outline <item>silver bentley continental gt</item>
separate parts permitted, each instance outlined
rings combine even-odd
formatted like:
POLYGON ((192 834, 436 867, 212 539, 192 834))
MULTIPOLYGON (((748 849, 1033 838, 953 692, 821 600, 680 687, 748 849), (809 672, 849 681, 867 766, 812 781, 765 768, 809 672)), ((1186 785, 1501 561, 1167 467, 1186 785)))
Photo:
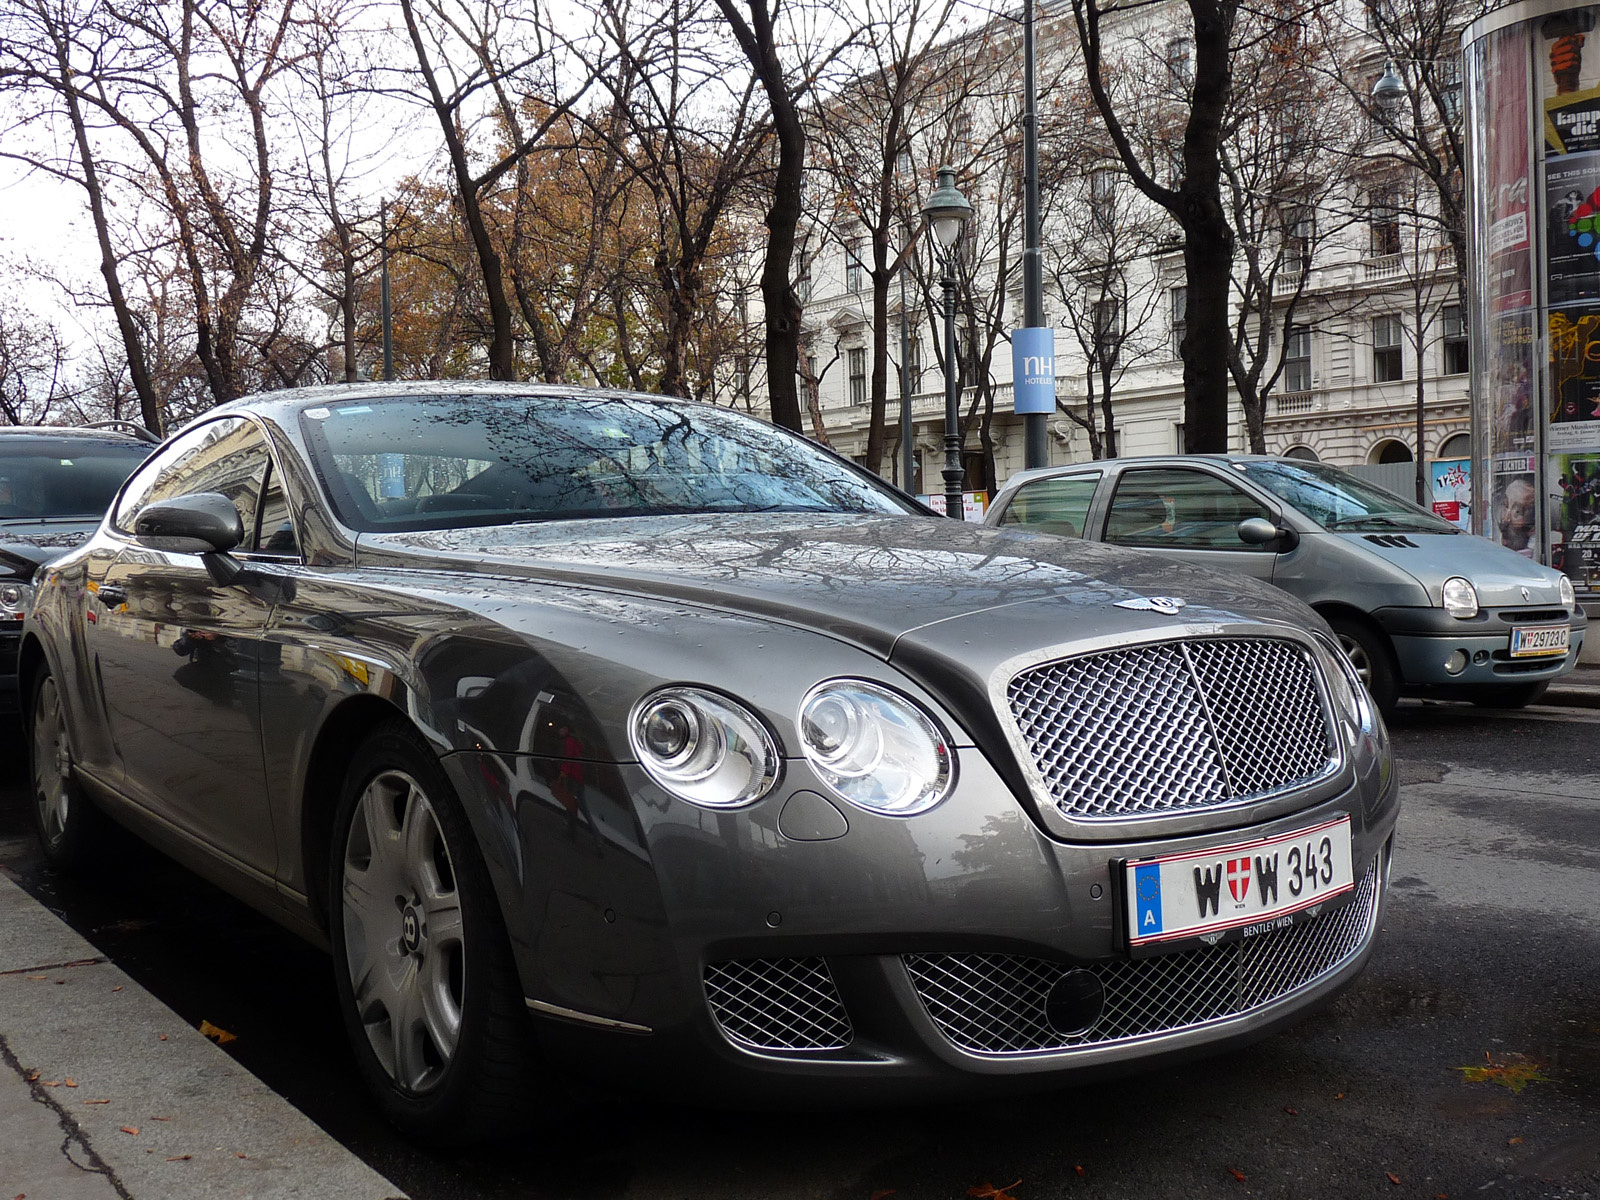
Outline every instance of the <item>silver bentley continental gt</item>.
POLYGON ((105 816, 128 826, 208 878, 330 950, 344 1018, 359 1066, 387 1117, 416 1138, 455 1144, 503 1132, 572 1068, 717 1099, 836 1104, 1056 1085, 1259 1038, 1350 983, 1370 955, 1383 904, 1399 797, 1385 728, 1325 622, 1280 590, 1136 551, 948 521, 810 442, 731 411, 654 397, 542 387, 432 385, 331 388, 258 396, 206 413, 132 474, 92 539, 42 573, 20 647, 37 824, 49 858, 66 867, 92 859, 105 816))

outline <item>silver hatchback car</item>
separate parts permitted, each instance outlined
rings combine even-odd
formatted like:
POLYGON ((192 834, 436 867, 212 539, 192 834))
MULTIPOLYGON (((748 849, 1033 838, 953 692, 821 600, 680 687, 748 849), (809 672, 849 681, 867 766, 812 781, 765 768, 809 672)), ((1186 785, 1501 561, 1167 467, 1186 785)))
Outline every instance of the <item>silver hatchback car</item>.
POLYGON ((1381 488, 1327 464, 1264 456, 1227 455, 1130 458, 1019 473, 999 493, 985 520, 989 525, 1025 528, 1155 551, 1165 556, 1271 582, 1311 605, 1332 625, 1381 710, 1390 711, 1401 694, 1433 695, 1517 708, 1539 699, 1551 680, 1575 668, 1588 620, 1566 576, 1468 533, 1381 488))

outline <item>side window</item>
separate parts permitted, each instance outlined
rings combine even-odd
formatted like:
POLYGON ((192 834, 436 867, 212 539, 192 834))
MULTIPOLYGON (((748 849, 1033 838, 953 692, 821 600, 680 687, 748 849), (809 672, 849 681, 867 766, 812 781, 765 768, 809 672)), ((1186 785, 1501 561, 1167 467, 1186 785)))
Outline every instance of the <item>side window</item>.
POLYGON ((189 431, 149 461, 132 478, 118 504, 113 524, 122 532, 131 534, 136 513, 147 504, 203 492, 218 492, 228 497, 237 506, 245 532, 245 545, 249 545, 256 526, 257 506, 270 458, 261 432, 243 417, 224 417, 189 431))
POLYGON ((1034 531, 1069 536, 1083 536, 1090 503, 1101 476, 1098 472, 1062 478, 1041 479, 1024 485, 1012 499, 1001 520, 1000 524, 1022 526, 1034 531))
POLYGON ((1104 540, 1111 543, 1164 548, 1187 548, 1269 552, 1268 547, 1244 542, 1237 536, 1237 524, 1250 517, 1270 518, 1269 510, 1225 481, 1203 472, 1181 469, 1150 469, 1124 472, 1118 483, 1108 516, 1104 540))
POLYGON ((269 472, 260 507, 260 522, 254 548, 257 552, 276 557, 299 557, 299 548, 290 507, 284 495, 276 473, 269 472))

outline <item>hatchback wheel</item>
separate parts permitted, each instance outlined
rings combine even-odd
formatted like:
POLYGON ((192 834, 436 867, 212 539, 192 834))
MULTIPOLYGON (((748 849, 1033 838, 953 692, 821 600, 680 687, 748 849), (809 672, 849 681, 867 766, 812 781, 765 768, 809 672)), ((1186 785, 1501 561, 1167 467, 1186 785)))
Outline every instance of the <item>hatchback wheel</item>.
POLYGON ((53 676, 46 667, 36 679, 31 703, 29 747, 34 823, 45 857, 52 865, 71 870, 87 865, 95 858, 104 836, 104 817, 85 796, 73 776, 73 758, 60 691, 53 676))
POLYGON ((1386 717, 1391 714, 1398 700, 1397 672, 1390 649, 1383 635, 1363 622, 1345 617, 1332 617, 1329 623, 1356 672, 1367 689, 1377 709, 1386 717))
POLYGON ((485 865, 459 801, 430 751, 402 724, 381 729, 361 747, 347 773, 330 852, 329 922, 341 1008, 358 1062, 389 1120, 411 1136, 440 1146, 487 1139, 525 1122, 534 1066, 529 1022, 502 920, 485 865))

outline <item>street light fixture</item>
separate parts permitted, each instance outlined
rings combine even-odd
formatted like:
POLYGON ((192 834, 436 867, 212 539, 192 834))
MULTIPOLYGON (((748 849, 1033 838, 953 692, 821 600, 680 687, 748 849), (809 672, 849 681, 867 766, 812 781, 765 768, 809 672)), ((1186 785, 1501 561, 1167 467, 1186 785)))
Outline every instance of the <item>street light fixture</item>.
POLYGON ((1372 100, 1386 113, 1392 113, 1407 96, 1405 83, 1396 72, 1392 61, 1387 61, 1384 74, 1376 81, 1372 91, 1372 100))
POLYGON ((955 247, 974 209, 956 187, 954 169, 942 166, 937 172, 936 187, 923 206, 922 213, 935 237, 941 256, 945 350, 945 465, 942 472, 945 483, 946 517, 963 521, 963 475, 959 429, 958 363, 955 330, 956 281, 954 270, 955 247))

